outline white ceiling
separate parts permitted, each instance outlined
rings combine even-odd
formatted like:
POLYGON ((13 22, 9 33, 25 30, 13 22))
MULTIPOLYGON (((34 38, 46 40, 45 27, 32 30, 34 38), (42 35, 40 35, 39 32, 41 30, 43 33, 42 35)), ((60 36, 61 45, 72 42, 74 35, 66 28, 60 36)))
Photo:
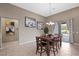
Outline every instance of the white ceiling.
POLYGON ((43 16, 45 17, 56 14, 57 13, 68 10, 75 7, 79 6, 79 3, 51 3, 51 8, 50 5, 49 3, 11 3, 11 4, 19 7, 30 11, 43 16), (51 9, 51 12, 50 10, 51 9))

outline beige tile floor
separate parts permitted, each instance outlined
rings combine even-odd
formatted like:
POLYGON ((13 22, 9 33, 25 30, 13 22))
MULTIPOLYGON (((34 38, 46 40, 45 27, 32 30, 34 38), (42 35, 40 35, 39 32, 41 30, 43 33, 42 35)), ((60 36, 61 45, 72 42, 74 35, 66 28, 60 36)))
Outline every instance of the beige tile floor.
MULTIPOLYGON (((4 43, 3 45, 3 49, 0 49, 0 56, 39 56, 39 54, 36 55, 35 53, 36 49, 36 45, 35 42, 22 45, 19 45, 17 41, 16 42, 4 43)), ((72 44, 66 43, 62 43, 62 46, 58 53, 58 54, 55 55, 57 56, 78 56, 79 54, 79 45, 72 44)), ((43 56, 46 56, 46 53, 43 53, 43 56)), ((51 56, 53 56, 53 52, 51 52, 51 56)))

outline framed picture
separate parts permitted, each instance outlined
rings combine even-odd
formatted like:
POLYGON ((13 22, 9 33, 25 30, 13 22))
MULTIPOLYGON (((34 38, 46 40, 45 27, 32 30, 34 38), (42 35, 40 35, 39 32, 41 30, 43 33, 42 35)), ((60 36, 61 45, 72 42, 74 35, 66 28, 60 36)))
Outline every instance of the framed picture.
POLYGON ((25 17, 25 25, 26 27, 35 28, 36 26, 36 19, 29 17, 25 17))
POLYGON ((37 29, 39 30, 43 30, 44 26, 44 23, 39 21, 37 23, 37 29))

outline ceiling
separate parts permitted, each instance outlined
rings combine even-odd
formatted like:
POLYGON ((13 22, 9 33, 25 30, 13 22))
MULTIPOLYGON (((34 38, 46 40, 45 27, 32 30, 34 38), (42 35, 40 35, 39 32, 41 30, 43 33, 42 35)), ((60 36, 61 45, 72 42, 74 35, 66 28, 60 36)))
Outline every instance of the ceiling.
POLYGON ((56 14, 57 13, 58 13, 71 9, 79 6, 79 3, 50 3, 52 4, 48 3, 11 3, 11 4, 16 6, 27 10, 35 13, 41 15, 45 17, 56 14))

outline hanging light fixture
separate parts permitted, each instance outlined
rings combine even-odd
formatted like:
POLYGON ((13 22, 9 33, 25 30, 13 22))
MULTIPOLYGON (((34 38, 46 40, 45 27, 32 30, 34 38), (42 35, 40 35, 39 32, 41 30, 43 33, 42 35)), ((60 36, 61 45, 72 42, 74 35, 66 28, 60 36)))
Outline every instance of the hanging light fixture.
POLYGON ((45 23, 48 25, 54 25, 56 23, 50 21, 50 22, 45 23))
MULTIPOLYGON (((49 12, 51 15, 51 11, 52 7, 51 9, 52 6, 50 2, 49 4, 49 12)), ((51 21, 46 23, 48 25, 54 25, 55 23, 51 21)))

